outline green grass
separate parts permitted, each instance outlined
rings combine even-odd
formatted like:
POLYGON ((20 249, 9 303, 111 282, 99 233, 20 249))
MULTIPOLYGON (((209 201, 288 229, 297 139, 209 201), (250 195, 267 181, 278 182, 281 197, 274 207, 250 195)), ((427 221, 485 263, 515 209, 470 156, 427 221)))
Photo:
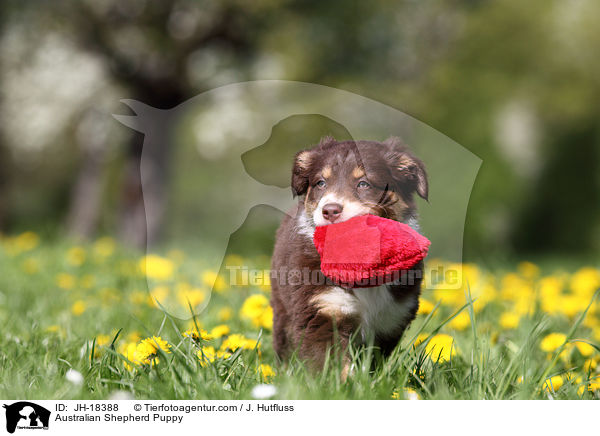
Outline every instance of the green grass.
MULTIPOLYGON (((586 389, 588 380, 594 381, 598 374, 584 365, 586 361, 598 361, 600 349, 596 348, 591 356, 585 356, 569 342, 573 337, 594 343, 597 318, 596 305, 571 317, 537 310, 521 317, 517 329, 503 329, 498 323, 498 316, 507 310, 501 301, 491 301, 476 312, 468 293, 462 306, 437 304, 431 313, 419 315, 391 357, 382 361, 373 348, 363 347, 350 349, 353 370, 347 381, 342 381, 340 362, 333 353, 321 373, 311 373, 295 357, 287 365, 278 365, 272 348, 271 333, 238 316, 243 303, 250 294, 269 294, 264 288, 240 287, 213 293, 206 308, 197 315, 196 322, 208 330, 223 321, 222 308, 231 308, 232 317, 225 322, 232 331, 260 341, 258 348, 236 350, 231 356, 203 365, 196 356, 197 345, 181 333, 190 327, 190 320, 180 320, 138 298, 141 292, 146 292, 147 280, 136 271, 141 255, 120 249, 105 258, 95 256, 93 245, 84 246, 85 260, 79 267, 69 261, 66 242, 42 243, 33 248, 13 250, 13 242, 5 240, 0 246, 0 398, 12 399, 105 399, 118 391, 125 391, 135 398, 152 399, 250 399, 252 388, 266 380, 257 370, 259 364, 269 364, 277 373, 267 381, 277 387, 276 399, 389 399, 393 396, 404 398, 407 388, 423 399, 559 399, 598 398, 598 390, 586 389), (171 344, 171 353, 160 353, 158 364, 126 368, 126 358, 120 352, 133 333, 143 337, 160 336, 171 344), (453 336, 458 352, 448 359, 440 359, 442 349, 427 345, 437 333, 453 336), (567 343, 550 354, 540 349, 540 340, 550 332, 567 333, 567 343), (558 389, 541 389, 545 379, 562 374, 564 384, 558 389), (83 374, 84 382, 81 386, 69 382, 64 374, 71 368, 83 374), (74 278, 74 286, 67 290, 57 285, 57 276, 63 272, 74 278), (451 327, 461 311, 467 313, 470 321, 466 328, 451 327), (75 315, 73 305, 79 301, 81 314, 75 315), (107 334, 110 340, 97 341, 107 334)), ((202 288, 200 253, 187 253, 178 270, 182 275, 176 279, 202 288)), ((202 345, 219 347, 223 339, 217 339, 202 345)), ((509 269, 493 271, 495 277, 502 277, 509 269)), ((260 266, 266 266, 265 259, 254 260, 260 266)), ((424 298, 434 300, 434 295, 426 292, 424 298)), ((173 290, 176 283, 170 282, 166 285, 173 290)))

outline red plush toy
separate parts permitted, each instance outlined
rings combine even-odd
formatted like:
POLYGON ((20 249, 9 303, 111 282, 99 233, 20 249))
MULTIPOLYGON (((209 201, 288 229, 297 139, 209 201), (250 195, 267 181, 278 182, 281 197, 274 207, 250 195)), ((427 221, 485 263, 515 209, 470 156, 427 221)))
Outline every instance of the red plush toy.
POLYGON ((356 216, 344 222, 316 227, 313 240, 321 259, 321 269, 325 276, 342 286, 349 288, 378 286, 398 279, 401 271, 411 269, 427 255, 430 241, 407 225, 396 221, 372 215, 356 216))

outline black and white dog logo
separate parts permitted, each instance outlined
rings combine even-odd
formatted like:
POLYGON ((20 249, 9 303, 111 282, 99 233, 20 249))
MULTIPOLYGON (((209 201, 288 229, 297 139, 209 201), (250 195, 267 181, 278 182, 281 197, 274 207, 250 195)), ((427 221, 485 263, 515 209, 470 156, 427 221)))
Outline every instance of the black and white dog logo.
POLYGON ((43 407, 31 402, 21 401, 23 402, 17 402, 10 405, 2 405, 6 410, 6 428, 9 433, 14 433, 15 429, 48 429, 50 416, 51 412, 43 407))

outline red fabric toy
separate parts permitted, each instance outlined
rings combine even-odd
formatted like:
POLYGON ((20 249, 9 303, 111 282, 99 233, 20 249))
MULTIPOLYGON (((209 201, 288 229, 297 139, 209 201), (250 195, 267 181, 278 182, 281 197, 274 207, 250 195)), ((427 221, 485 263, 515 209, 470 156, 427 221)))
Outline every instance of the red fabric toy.
POLYGON ((313 240, 321 259, 321 269, 324 275, 339 285, 349 288, 378 286, 401 278, 401 271, 410 269, 426 257, 431 242, 407 225, 396 221, 372 215, 356 216, 344 222, 316 227, 313 240))

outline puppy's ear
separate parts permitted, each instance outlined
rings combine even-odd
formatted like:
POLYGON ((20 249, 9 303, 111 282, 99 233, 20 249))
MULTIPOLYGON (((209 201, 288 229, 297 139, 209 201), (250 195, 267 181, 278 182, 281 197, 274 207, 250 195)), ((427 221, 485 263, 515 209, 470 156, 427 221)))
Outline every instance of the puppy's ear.
POLYGON ((293 196, 300 196, 306 194, 309 183, 309 174, 313 153, 309 150, 305 150, 298 152, 295 156, 291 184, 293 196))
POLYGON ((386 157, 391 169, 392 176, 398 183, 402 189, 406 189, 410 191, 416 191, 421 198, 428 200, 428 181, 424 163, 412 154, 399 138, 393 137, 385 141, 384 144, 389 147, 386 157))

